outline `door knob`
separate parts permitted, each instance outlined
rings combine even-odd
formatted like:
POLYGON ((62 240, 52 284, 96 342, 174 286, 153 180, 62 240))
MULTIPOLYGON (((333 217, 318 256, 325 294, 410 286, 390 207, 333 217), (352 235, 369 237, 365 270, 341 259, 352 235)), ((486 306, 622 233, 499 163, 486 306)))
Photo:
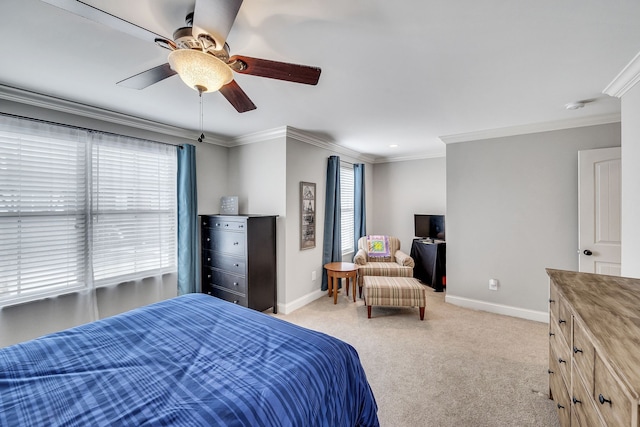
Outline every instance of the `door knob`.
POLYGON ((592 251, 591 251, 587 249, 583 251, 584 255, 589 256, 591 256, 592 255, 592 251))

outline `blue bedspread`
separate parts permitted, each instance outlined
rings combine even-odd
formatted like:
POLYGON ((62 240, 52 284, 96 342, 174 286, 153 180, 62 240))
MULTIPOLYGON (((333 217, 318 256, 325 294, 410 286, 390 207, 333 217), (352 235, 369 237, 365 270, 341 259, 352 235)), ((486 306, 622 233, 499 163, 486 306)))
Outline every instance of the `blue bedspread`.
POLYGON ((0 426, 156 426, 378 426, 377 406, 356 352, 351 346, 339 340, 203 294, 189 294, 0 350, 0 426))

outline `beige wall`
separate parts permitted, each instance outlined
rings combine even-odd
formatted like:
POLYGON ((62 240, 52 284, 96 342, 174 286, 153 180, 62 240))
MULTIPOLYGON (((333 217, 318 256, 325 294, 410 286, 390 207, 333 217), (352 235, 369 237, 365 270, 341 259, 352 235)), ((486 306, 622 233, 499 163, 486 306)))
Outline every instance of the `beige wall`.
POLYGON ((198 208, 198 214, 208 214, 219 213, 220 209, 220 198, 228 195, 228 178, 229 174, 228 169, 228 148, 206 143, 196 143, 196 161, 198 208))
POLYGON ((373 176, 373 210, 367 211, 367 216, 374 219, 368 229, 368 234, 383 234, 397 236, 401 241, 401 249, 409 254, 414 236, 414 214, 446 214, 446 161, 444 157, 406 161, 375 164, 373 176))
POLYGON ((578 175, 577 150, 620 146, 620 123, 612 124, 452 144, 447 145, 447 301, 476 308, 545 321, 548 310, 548 281, 545 267, 573 270, 578 268, 578 175), (488 282, 490 278, 499 279, 499 291, 489 291, 488 282))
MULTIPOLYGON (((291 311, 304 305, 323 295, 320 289, 323 268, 322 264, 325 200, 326 194, 326 173, 328 157, 332 155, 339 155, 341 160, 353 163, 362 161, 347 155, 338 153, 328 148, 323 148, 289 137, 287 141, 287 225, 286 259, 287 263, 287 287, 285 291, 285 304, 282 308, 284 312, 291 311), (316 248, 300 250, 300 197, 300 181, 316 183, 316 217, 317 221, 316 236, 316 248), (316 271, 316 280, 312 280, 312 271, 316 271)), ((371 211, 372 189, 372 165, 365 163, 365 185, 367 209, 371 211)))

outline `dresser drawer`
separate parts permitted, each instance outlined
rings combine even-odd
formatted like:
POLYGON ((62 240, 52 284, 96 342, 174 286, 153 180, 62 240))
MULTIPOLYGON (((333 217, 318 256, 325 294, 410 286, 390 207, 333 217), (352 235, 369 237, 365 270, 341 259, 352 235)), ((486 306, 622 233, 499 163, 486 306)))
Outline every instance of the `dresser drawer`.
POLYGON ((246 263, 244 259, 240 258, 235 258, 207 250, 203 251, 203 265, 205 266, 227 271, 235 274, 242 275, 246 275, 246 263))
POLYGON ((608 369, 596 353, 595 362, 595 375, 594 396, 596 404, 601 415, 606 424, 612 426, 631 426, 631 403, 629 398, 623 391, 619 382, 608 369))
POLYGON ((590 340, 582 323, 579 319, 574 318, 573 329, 573 342, 572 349, 574 360, 576 364, 574 369, 582 378, 587 389, 591 395, 593 395, 594 385, 594 368, 595 350, 590 340))
POLYGON ((554 315, 557 320, 559 313, 559 295, 557 287, 554 283, 551 283, 550 287, 549 308, 550 313, 554 315))
POLYGON ((561 297, 559 299, 558 315, 557 322, 561 333, 568 346, 572 341, 571 337, 572 319, 572 314, 569 306, 565 298, 561 297))
POLYGON ((218 287, 216 286, 205 288, 204 292, 208 294, 224 300, 230 302, 246 307, 248 307, 248 301, 246 295, 240 295, 218 287))
POLYGON ((549 356, 549 387, 554 401, 556 405, 560 426, 565 427, 570 426, 571 418, 571 405, 567 387, 566 387, 565 382, 560 374, 557 360, 557 356, 551 348, 549 356))
POLYGON ((206 268, 205 270, 204 279, 206 280, 206 284, 213 286, 214 285, 232 290, 237 293, 246 294, 246 280, 245 276, 240 276, 214 269, 206 268))
MULTIPOLYGON (((595 405, 595 402, 592 397, 592 391, 588 391, 582 379, 574 376, 573 378, 571 404, 572 404, 572 426, 597 426, 606 427, 606 425, 601 419, 595 405)), ((575 359, 572 368, 575 371, 578 367, 576 366, 575 359)))
POLYGON ((557 379, 564 382, 561 375, 556 354, 554 353, 552 348, 550 346, 549 353, 549 365, 548 363, 549 387, 551 396, 555 401, 557 396, 562 390, 558 388, 559 385, 556 380, 557 379))
POLYGON ((244 257, 245 255, 246 243, 246 234, 239 232, 229 232, 210 229, 203 233, 202 248, 232 255, 244 257))
POLYGON ((560 329, 557 319, 551 312, 549 323, 549 342, 556 346, 565 345, 564 340, 562 333, 559 329, 560 329))
POLYGON ((561 336, 557 336, 555 341, 550 341, 550 351, 551 349, 550 358, 553 354, 554 358, 553 361, 556 365, 556 369, 562 377, 567 387, 570 385, 571 353, 568 347, 561 336))
POLYGON ((203 218, 202 222, 202 226, 207 228, 220 230, 243 231, 245 230, 246 226, 244 221, 233 221, 224 219, 212 218, 203 218))

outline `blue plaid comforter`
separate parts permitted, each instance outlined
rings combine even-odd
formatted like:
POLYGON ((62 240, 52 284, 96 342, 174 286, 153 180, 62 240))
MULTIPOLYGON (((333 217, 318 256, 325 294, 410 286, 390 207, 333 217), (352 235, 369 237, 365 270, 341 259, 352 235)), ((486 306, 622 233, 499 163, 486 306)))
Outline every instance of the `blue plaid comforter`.
POLYGON ((351 346, 339 340, 203 294, 190 294, 157 303, 109 318, 46 336, 0 350, 0 426, 219 426, 378 426, 377 406, 356 352, 351 346))

